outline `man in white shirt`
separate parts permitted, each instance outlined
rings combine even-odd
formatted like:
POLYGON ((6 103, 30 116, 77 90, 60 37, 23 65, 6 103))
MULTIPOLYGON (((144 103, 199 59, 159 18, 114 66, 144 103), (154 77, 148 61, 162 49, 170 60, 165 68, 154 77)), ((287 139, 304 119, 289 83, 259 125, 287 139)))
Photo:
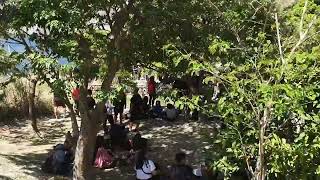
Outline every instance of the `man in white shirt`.
POLYGON ((103 128, 106 133, 107 131, 107 127, 106 122, 107 120, 110 124, 110 125, 114 124, 113 111, 114 113, 114 107, 110 101, 108 100, 105 104, 105 109, 106 117, 103 124, 103 128))

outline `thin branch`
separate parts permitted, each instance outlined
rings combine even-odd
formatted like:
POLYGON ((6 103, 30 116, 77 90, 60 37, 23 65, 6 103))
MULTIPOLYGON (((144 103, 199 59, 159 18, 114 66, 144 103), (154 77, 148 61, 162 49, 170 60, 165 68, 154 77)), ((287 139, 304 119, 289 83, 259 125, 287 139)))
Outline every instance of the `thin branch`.
POLYGON ((295 46, 292 48, 290 53, 288 57, 289 60, 290 58, 295 52, 298 47, 307 39, 307 35, 309 31, 313 25, 315 21, 317 18, 317 16, 315 15, 312 20, 308 25, 308 27, 304 32, 303 30, 303 26, 304 18, 307 8, 308 4, 308 0, 306 0, 305 3, 302 15, 300 20, 299 33, 299 39, 295 46))
POLYGON ((163 67, 162 70, 160 70, 162 69, 155 66, 151 67, 151 65, 147 65, 140 62, 139 63, 140 66, 148 69, 151 70, 158 72, 161 72, 163 70, 165 69, 163 67))
POLYGON ((230 127, 236 131, 239 137, 239 138, 241 145, 243 155, 245 159, 246 164, 248 169, 252 176, 253 174, 254 176, 254 172, 253 169, 248 160, 248 157, 245 146, 244 145, 242 136, 239 130, 237 129, 239 128, 237 128, 232 125, 228 123, 225 124, 230 127))
POLYGON ((278 16, 276 12, 275 14, 275 19, 276 23, 277 35, 278 45, 280 56, 280 58, 283 66, 284 64, 285 66, 286 62, 284 58, 282 49, 281 40, 279 26, 278 16))
POLYGON ((306 12, 308 3, 308 0, 306 0, 305 3, 303 10, 302 16, 300 20, 299 32, 300 38, 300 40, 303 35, 303 24, 304 16, 306 12))
POLYGON ((305 31, 300 37, 298 42, 296 44, 292 49, 288 57, 289 60, 290 58, 295 52, 298 47, 307 39, 307 35, 309 31, 313 25, 315 21, 317 18, 317 16, 314 16, 314 17, 310 23, 309 23, 308 27, 305 31))

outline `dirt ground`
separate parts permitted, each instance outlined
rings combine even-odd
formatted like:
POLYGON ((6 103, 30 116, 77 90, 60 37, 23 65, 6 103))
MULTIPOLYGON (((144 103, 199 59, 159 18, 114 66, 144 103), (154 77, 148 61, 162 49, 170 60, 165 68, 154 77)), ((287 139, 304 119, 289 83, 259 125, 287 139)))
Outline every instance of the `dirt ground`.
MULTIPOLYGON (((16 124, 6 125, 0 123, 0 179, 17 180, 33 180, 64 179, 60 177, 55 177, 41 172, 40 167, 47 155, 48 150, 58 143, 63 143, 65 133, 71 129, 71 123, 69 119, 54 119, 44 118, 39 121, 39 127, 43 138, 39 138, 31 129, 30 122, 26 121, 16 124)), ((208 143, 201 137, 205 133, 214 133, 214 125, 209 122, 187 122, 182 120, 172 123, 160 120, 149 119, 142 123, 141 133, 144 137, 149 139, 150 151, 148 157, 164 167, 168 165, 172 164, 174 156, 176 152, 183 151, 188 154, 188 162, 196 168, 203 159, 202 153, 208 147, 208 143)), ((120 180, 135 179, 134 174, 133 167, 124 166, 102 171, 97 169, 98 179, 115 180, 120 180)))

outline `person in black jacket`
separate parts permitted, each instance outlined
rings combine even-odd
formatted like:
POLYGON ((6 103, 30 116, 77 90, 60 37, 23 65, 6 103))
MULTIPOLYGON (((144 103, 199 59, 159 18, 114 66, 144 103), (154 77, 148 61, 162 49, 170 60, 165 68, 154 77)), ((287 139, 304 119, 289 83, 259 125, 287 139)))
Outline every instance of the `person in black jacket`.
POLYGON ((123 117, 123 113, 126 106, 126 95, 124 91, 122 89, 119 93, 119 94, 115 100, 114 101, 114 121, 116 122, 119 114, 120 125, 121 124, 122 124, 123 117))
POLYGON ((137 87, 134 91, 134 93, 130 101, 130 117, 129 130, 132 131, 133 129, 133 124, 135 123, 136 125, 135 130, 138 130, 139 126, 139 122, 137 122, 143 118, 143 101, 139 93, 138 94, 139 89, 137 87))
POLYGON ((181 153, 177 153, 175 158, 176 164, 170 167, 169 171, 170 177, 171 180, 191 180, 196 179, 196 177, 193 173, 193 169, 188 165, 186 165, 186 154, 182 152, 181 153))
POLYGON ((93 97, 92 96, 92 91, 93 90, 89 89, 87 91, 87 103, 89 110, 93 110, 95 107, 96 103, 93 97))

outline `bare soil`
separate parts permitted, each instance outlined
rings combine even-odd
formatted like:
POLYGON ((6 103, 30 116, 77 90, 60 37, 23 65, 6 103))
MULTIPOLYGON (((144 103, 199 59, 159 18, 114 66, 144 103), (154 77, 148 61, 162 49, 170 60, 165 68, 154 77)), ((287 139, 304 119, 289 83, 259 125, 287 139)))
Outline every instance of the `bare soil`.
MULTIPOLYGON (((68 119, 57 119, 44 118, 38 121, 42 139, 33 132, 29 121, 23 121, 19 123, 8 125, 0 124, 0 179, 17 180, 28 180, 69 179, 45 174, 40 169, 41 165, 45 160, 48 151, 57 143, 63 143, 65 133, 71 129, 71 121, 68 119)), ((203 157, 202 153, 210 145, 204 139, 202 135, 209 134, 214 132, 214 125, 209 122, 189 122, 182 120, 173 123, 160 120, 155 120, 151 119, 142 122, 141 134, 150 141, 150 147, 149 158, 153 160, 164 167, 173 163, 173 159, 176 152, 183 151, 188 154, 188 162, 195 167, 201 162, 203 157)), ((134 174, 133 167, 126 166, 122 166, 107 170, 96 170, 99 179, 121 180, 134 179, 134 174)))

